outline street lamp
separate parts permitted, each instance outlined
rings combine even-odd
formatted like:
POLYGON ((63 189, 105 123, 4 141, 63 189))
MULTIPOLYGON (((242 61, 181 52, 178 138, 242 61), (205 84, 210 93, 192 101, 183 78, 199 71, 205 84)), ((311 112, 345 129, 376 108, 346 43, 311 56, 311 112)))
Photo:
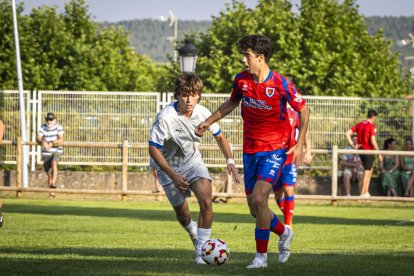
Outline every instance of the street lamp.
POLYGON ((184 46, 179 49, 178 52, 179 52, 180 66, 181 72, 186 73, 192 74, 195 72, 197 56, 197 48, 192 44, 188 41, 185 41, 185 42, 184 46))

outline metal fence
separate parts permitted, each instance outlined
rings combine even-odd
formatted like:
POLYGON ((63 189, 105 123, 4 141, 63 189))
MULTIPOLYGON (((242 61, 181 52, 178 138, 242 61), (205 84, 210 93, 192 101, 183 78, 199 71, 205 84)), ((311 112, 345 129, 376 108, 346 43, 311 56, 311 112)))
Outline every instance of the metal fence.
MULTIPOLYGON (((47 112, 54 112, 65 130, 65 141, 69 142, 120 143, 125 139, 134 144, 147 144, 150 129, 157 113, 164 106, 173 100, 173 93, 139 92, 93 92, 49 91, 29 92, 25 91, 24 95, 27 103, 27 140, 33 142, 47 112)), ((380 147, 383 141, 390 136, 398 139, 401 146, 403 137, 411 135, 412 121, 410 114, 410 102, 400 99, 326 97, 305 96, 311 113, 309 132, 313 149, 331 149, 334 144, 344 148, 346 142, 344 134, 347 129, 366 117, 367 111, 372 108, 380 113, 377 121, 378 139, 380 147)), ((79 148, 71 147, 66 149, 59 164, 84 165, 120 165, 120 160, 119 150, 107 148, 79 148)), ((0 91, 0 104, 2 112, 1 116, 7 127, 5 140, 15 140, 19 134, 18 95, 17 91, 0 91)), ((240 167, 242 163, 242 121, 239 107, 220 122, 220 126, 234 148, 235 161, 240 167)), ((225 167, 225 161, 217 146, 217 150, 201 150, 206 163, 209 167, 225 167)), ((149 157, 146 149, 130 149, 128 163, 135 166, 148 166, 149 157)), ((201 104, 214 111, 228 98, 229 94, 203 94, 201 104)), ((332 168, 332 158, 327 154, 317 154, 311 168, 328 169, 332 168)), ((7 144, 2 150, 0 157, 3 163, 15 163, 15 151, 7 144)), ((32 168, 41 162, 39 147, 33 146, 30 152, 32 168)), ((210 135, 206 135, 203 139, 203 146, 215 146, 215 139, 210 135)))

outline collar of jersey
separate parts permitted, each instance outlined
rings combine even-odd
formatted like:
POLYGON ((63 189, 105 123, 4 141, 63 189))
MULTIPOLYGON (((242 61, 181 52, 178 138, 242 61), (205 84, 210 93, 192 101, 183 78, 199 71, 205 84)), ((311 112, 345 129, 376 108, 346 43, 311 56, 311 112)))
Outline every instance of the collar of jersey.
MULTIPOLYGON (((264 83, 268 81, 269 79, 270 81, 270 79, 273 75, 273 73, 271 69, 268 75, 264 81, 261 83, 264 83)), ((253 74, 250 74, 252 79, 254 80, 253 74)))

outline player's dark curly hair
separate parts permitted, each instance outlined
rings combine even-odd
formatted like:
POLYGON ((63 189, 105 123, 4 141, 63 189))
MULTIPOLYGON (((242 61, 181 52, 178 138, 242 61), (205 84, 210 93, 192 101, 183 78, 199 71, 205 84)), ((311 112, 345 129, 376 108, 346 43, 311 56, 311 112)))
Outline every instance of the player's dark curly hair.
POLYGON ((185 96, 197 94, 200 96, 199 100, 199 102, 201 98, 201 94, 203 90, 203 82, 197 75, 193 74, 187 74, 183 73, 179 75, 178 75, 175 80, 173 85, 174 95, 175 100, 176 98, 177 100, 179 96, 185 96))
POLYGON ((239 39, 238 44, 238 48, 241 53, 245 53, 248 49, 250 49, 258 55, 263 54, 265 58, 265 61, 268 62, 271 56, 272 52, 271 43, 269 38, 265 36, 261 35, 254 34, 250 35, 246 35, 239 39))

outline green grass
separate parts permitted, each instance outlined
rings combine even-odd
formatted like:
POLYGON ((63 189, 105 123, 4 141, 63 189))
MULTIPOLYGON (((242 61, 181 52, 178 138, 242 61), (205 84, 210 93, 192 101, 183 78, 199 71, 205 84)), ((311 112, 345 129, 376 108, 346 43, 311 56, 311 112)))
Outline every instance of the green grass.
MULTIPOLYGON (((40 274, 45 275, 241 275, 249 274, 267 275, 414 275, 414 207, 369 207, 359 206, 341 207, 319 206, 297 206, 294 219, 295 237, 291 246, 292 254, 288 263, 280 266, 277 261, 277 238, 272 234, 269 249, 269 268, 247 272, 245 267, 254 258, 254 220, 250 217, 246 204, 216 204, 212 236, 221 238, 227 241, 232 252, 229 262, 222 266, 198 266, 193 263, 194 253, 190 240, 184 230, 180 227, 170 206, 164 202, 137 202, 12 199, 5 199, 3 209, 5 224, 0 230, 0 275, 40 274)), ((197 204, 191 203, 191 209, 196 212, 197 204)))

